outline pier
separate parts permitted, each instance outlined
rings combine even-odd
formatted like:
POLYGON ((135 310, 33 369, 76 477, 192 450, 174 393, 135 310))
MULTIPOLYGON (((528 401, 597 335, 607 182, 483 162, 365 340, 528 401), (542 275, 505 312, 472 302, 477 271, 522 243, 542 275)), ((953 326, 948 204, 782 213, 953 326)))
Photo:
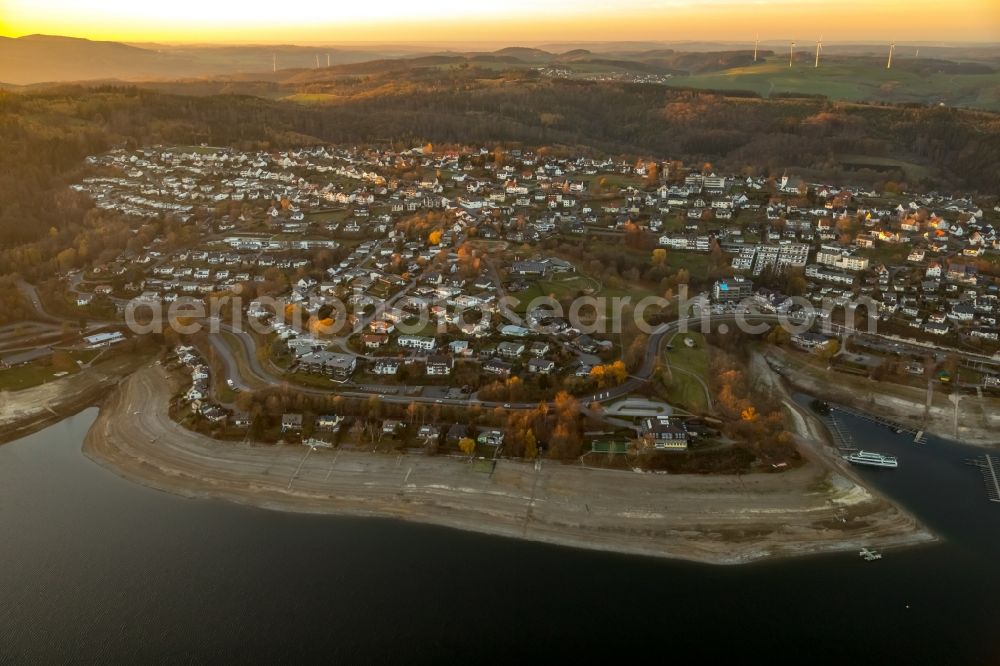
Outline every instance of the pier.
POLYGON ((829 413, 824 419, 835 441, 837 448, 845 452, 856 451, 852 434, 840 424, 836 417, 834 409, 831 409, 829 413))
POLYGON ((997 478, 1000 473, 1000 460, 996 460, 991 456, 987 454, 981 457, 967 461, 968 464, 979 468, 983 477, 986 490, 987 497, 990 502, 1000 503, 1000 479, 997 478))
POLYGON ((889 428, 898 433, 904 432, 919 436, 922 444, 922 431, 918 432, 911 428, 890 420, 858 410, 843 406, 838 405, 836 406, 831 406, 831 411, 836 410, 852 415, 889 428))

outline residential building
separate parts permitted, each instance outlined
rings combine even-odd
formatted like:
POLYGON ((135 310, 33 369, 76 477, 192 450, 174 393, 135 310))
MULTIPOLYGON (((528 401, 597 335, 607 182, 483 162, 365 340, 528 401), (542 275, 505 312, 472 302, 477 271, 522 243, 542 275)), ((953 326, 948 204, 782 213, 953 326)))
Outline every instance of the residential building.
POLYGON ((718 303, 727 303, 738 302, 753 295, 753 286, 751 281, 745 278, 739 277, 734 277, 716 281, 712 289, 713 300, 718 303))

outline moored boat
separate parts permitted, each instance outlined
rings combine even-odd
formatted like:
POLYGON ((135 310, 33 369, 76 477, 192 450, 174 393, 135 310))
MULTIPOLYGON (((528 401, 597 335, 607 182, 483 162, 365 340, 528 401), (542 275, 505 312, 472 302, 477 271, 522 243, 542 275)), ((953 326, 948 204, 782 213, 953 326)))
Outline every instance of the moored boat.
POLYGON ((865 466, 870 466, 884 468, 898 468, 898 460, 894 457, 872 452, 859 451, 844 456, 844 459, 853 464, 865 466))

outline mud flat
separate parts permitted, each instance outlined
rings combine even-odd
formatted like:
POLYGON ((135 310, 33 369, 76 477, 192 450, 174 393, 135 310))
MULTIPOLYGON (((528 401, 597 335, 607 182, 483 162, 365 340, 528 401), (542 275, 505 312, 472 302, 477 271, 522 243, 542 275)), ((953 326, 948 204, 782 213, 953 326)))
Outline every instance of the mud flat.
POLYGON ((169 378, 160 367, 145 367, 127 379, 108 397, 83 446, 87 456, 125 477, 158 489, 193 498, 213 498, 278 510, 394 518, 569 546, 731 565, 771 557, 923 543, 934 539, 913 517, 865 489, 841 470, 812 455, 803 467, 784 473, 725 476, 665 475, 591 469, 545 461, 540 465, 500 460, 490 474, 463 459, 414 455, 391 456, 339 450, 311 450, 304 446, 239 444, 218 441, 187 430, 170 419, 166 406, 172 391, 169 378))

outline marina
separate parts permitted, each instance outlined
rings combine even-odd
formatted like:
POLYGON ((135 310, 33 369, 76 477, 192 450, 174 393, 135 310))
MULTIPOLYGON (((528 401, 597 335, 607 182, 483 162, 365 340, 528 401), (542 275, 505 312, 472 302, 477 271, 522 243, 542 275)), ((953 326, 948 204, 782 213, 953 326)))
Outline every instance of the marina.
POLYGON ((916 431, 911 428, 894 421, 856 409, 840 405, 831 406, 831 417, 834 411, 838 411, 881 425, 886 427, 898 434, 903 433, 909 433, 915 436, 915 441, 920 440, 918 443, 922 443, 923 439, 923 431, 916 431))
POLYGON ((994 503, 1000 503, 1000 478, 997 477, 1000 472, 1000 461, 989 455, 985 454, 979 458, 976 458, 966 461, 969 465, 979 468, 982 474, 988 500, 994 503))

